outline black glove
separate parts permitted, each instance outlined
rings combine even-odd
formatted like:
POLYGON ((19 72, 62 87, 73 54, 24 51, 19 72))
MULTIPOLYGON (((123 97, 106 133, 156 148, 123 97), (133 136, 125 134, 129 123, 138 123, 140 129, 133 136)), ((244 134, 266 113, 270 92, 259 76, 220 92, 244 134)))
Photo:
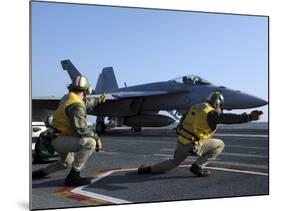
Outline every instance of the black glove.
POLYGON ((252 111, 249 115, 249 120, 252 121, 259 120, 261 115, 264 113, 261 111, 256 110, 252 111))
POLYGON ((106 99, 106 96, 104 95, 102 95, 98 97, 98 103, 105 103, 106 99))

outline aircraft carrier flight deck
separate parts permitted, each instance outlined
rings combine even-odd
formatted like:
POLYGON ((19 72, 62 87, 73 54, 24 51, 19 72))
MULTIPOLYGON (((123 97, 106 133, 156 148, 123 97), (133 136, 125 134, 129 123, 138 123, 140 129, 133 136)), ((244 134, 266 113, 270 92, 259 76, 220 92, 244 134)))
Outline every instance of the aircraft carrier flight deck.
MULTIPOLYGON (((103 149, 99 152, 93 154, 81 175, 93 177, 91 185, 74 188, 64 186, 64 179, 69 170, 58 172, 45 179, 32 181, 32 209, 60 208, 65 207, 96 206, 112 204, 121 204, 178 200, 185 200, 240 196, 263 195, 269 194, 269 141, 268 124, 243 124, 241 125, 219 127, 215 137, 221 139, 225 142, 225 149, 218 158, 207 166, 212 173, 210 177, 196 177, 189 172, 189 167, 197 158, 193 156, 187 158, 179 167, 165 174, 158 174, 138 175, 136 170, 141 164, 150 165, 171 158, 174 152, 177 138, 175 132, 172 128, 167 129, 144 129, 139 133, 135 133, 128 128, 114 129, 101 136, 103 143, 103 149)), ((37 164, 32 166, 32 170, 36 170, 48 164, 37 164)))

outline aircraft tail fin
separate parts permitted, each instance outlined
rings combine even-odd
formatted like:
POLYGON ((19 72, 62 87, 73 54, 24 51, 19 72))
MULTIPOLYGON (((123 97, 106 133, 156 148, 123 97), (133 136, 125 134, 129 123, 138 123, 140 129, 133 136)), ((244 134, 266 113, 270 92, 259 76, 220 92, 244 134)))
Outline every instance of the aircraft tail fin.
POLYGON ((66 70, 68 73, 72 81, 78 76, 82 74, 77 70, 77 69, 72 63, 70 60, 62 60, 61 63, 63 70, 66 70))
POLYGON ((100 73, 95 89, 95 93, 101 93, 113 90, 118 88, 117 80, 116 79, 113 68, 111 67, 105 67, 104 69, 103 67, 102 73, 100 73))

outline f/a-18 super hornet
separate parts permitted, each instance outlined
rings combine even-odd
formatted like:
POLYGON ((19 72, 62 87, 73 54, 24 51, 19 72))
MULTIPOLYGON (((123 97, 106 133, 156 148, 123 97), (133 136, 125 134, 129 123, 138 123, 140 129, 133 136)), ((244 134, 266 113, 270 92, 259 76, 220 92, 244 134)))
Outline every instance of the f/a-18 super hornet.
MULTIPOLYGON (((132 127, 136 131, 140 131, 142 127, 162 127, 174 123, 175 119, 167 115, 160 114, 159 111, 168 111, 174 116, 177 114, 182 114, 195 104, 202 102, 208 97, 211 92, 217 91, 223 94, 224 98, 224 102, 223 109, 227 110, 238 109, 245 109, 259 107, 268 104, 265 100, 259 98, 239 91, 230 89, 223 86, 217 86, 198 76, 192 75, 179 77, 171 80, 153 83, 149 83, 133 86, 126 86, 122 88, 118 88, 116 78, 112 67, 105 67, 100 74, 95 87, 93 95, 88 97, 92 97, 103 94, 109 96, 105 103, 99 104, 95 107, 89 109, 87 114, 97 116, 96 123, 96 131, 99 133, 104 133, 107 126, 114 127, 119 127, 124 125, 132 127), (109 123, 105 125, 105 118, 109 118, 109 123)), ((81 74, 70 60, 63 60, 61 63, 63 69, 67 71, 72 80, 77 76, 81 74)), ((38 100, 34 103, 35 107, 45 107, 49 103, 49 108, 55 109, 59 101, 55 103, 45 101, 45 106, 39 106, 43 103, 38 100)))

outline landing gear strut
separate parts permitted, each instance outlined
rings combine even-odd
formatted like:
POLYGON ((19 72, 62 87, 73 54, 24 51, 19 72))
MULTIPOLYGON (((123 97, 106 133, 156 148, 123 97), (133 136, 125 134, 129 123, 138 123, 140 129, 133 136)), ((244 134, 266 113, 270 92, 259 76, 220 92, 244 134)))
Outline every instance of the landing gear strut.
POLYGON ((96 124, 96 133, 100 134, 105 133, 105 130, 106 126, 105 128, 104 118, 102 117, 97 117, 96 124))

